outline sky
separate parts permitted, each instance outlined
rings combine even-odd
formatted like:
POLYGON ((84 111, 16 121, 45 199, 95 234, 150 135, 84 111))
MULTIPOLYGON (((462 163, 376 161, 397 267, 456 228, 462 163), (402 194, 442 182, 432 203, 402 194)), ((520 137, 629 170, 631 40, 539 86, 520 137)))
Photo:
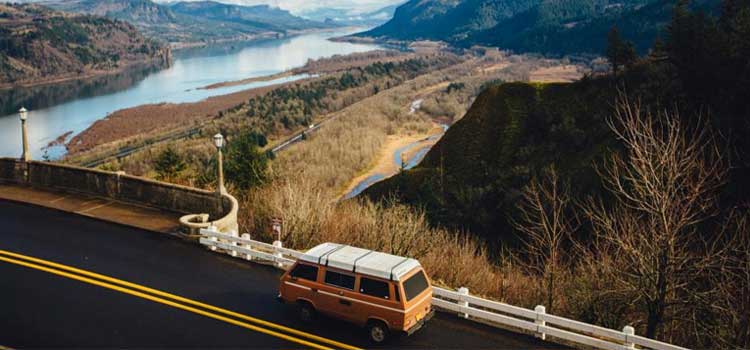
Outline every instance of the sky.
MULTIPOLYGON (((220 2, 243 5, 249 5, 266 4, 284 9, 296 14, 300 14, 304 12, 321 8, 334 8, 347 10, 353 14, 367 12, 377 10, 383 7, 404 2, 406 0, 217 0, 220 2)), ((156 0, 159 2, 164 2, 168 0, 156 0)))

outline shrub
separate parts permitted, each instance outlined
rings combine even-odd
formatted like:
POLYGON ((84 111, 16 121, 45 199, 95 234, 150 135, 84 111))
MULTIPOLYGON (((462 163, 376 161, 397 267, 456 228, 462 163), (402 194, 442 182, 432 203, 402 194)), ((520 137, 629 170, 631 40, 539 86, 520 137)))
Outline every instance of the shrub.
POLYGON ((170 146, 160 153, 154 161, 154 169, 157 174, 157 179, 171 182, 177 179, 181 172, 185 170, 186 166, 182 156, 179 154, 170 146))

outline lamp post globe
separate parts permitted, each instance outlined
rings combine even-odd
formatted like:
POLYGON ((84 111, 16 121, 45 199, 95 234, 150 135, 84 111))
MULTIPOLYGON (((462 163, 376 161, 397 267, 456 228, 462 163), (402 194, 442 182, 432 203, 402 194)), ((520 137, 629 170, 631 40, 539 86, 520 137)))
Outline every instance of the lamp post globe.
POLYGON ((28 111, 25 107, 21 107, 18 112, 21 121, 27 121, 28 111))
POLYGON ((222 134, 220 133, 218 133, 213 137, 214 145, 219 149, 223 148, 224 144, 224 138, 222 134))

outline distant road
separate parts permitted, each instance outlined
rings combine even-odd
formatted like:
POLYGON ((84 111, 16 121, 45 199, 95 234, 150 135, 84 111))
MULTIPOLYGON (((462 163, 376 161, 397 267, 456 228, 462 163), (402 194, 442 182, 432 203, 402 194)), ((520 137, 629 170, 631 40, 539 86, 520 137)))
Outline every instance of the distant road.
MULTIPOLYGON (((308 341, 315 346, 340 348, 334 342, 352 347, 367 347, 364 332, 355 326, 331 319, 324 319, 314 324, 305 324, 298 321, 294 307, 275 302, 279 273, 276 269, 220 255, 170 236, 115 225, 88 218, 35 207, 0 201, 0 345, 16 348, 44 347, 176 347, 309 348, 298 341, 308 341), (135 284, 117 290, 115 282, 85 276, 93 272, 135 284), (186 298, 179 300, 150 291, 145 287, 186 298), (66 267, 77 267, 81 272, 64 272, 66 267), (307 332, 318 337, 314 339, 294 333, 307 332)), ((447 314, 439 314, 427 327, 411 337, 396 338, 389 346, 400 348, 501 349, 554 348, 533 338, 475 324, 447 314)))

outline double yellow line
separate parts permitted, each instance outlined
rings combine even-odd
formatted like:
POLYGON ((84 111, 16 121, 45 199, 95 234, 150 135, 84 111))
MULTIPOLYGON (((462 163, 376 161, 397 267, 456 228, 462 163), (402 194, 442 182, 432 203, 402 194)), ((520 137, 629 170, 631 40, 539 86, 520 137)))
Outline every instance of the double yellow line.
POLYGON ((324 350, 333 349, 360 350, 356 347, 312 334, 211 305, 140 285, 115 278, 49 261, 3 250, 0 250, 0 261, 46 272, 52 274, 109 289, 211 318, 241 327, 276 337, 311 348, 324 350))

